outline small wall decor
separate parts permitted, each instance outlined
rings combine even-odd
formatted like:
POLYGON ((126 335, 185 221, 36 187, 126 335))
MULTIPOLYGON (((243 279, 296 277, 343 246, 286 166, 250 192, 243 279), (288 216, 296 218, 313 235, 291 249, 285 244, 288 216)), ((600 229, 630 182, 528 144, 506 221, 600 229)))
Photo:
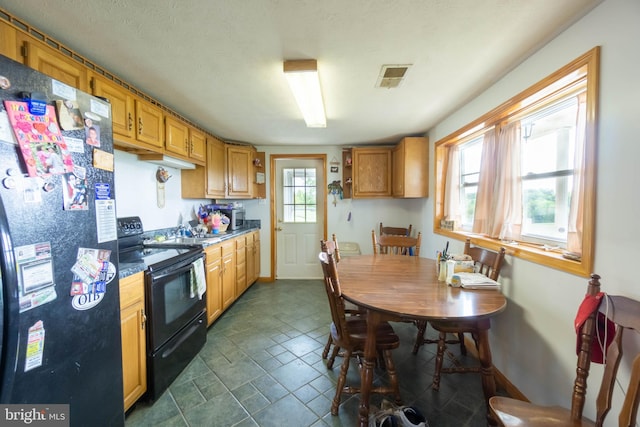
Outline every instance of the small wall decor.
POLYGON ((171 177, 168 171, 162 167, 158 167, 156 172, 157 202, 157 208, 164 208, 165 204, 165 184, 171 177))
POLYGON ((341 185, 341 181, 339 180, 335 180, 328 185, 328 189, 330 194, 333 195, 333 205, 335 206, 337 205, 337 201, 336 196, 339 196, 341 200, 343 197, 343 189, 341 185))
POLYGON ((330 172, 333 173, 338 173, 339 171, 339 167, 340 163, 334 156, 330 162, 330 172))

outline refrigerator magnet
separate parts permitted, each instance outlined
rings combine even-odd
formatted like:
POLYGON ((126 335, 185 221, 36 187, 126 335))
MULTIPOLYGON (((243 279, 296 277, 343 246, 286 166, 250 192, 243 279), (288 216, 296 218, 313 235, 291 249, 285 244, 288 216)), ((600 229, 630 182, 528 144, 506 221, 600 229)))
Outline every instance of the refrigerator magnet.
POLYGON ((43 356, 45 340, 45 331, 42 320, 40 320, 28 329, 28 339, 26 348, 24 372, 26 372, 42 365, 43 356))
POLYGON ((99 149, 93 149, 93 165, 95 168, 102 169, 108 171, 113 172, 114 168, 114 158, 113 154, 99 149))

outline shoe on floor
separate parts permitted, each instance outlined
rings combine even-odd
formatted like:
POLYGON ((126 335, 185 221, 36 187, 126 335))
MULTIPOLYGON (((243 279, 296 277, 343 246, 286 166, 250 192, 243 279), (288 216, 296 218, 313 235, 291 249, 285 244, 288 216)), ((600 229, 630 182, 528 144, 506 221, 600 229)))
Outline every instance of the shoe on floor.
POLYGON ((430 427, 425 417, 416 407, 410 406, 398 406, 386 400, 383 400, 382 405, 383 412, 389 411, 394 414, 398 421, 398 427, 430 427))
POLYGON ((401 425, 397 419, 393 411, 388 409, 382 410, 378 410, 373 405, 370 409, 369 423, 369 427, 401 427, 401 425))

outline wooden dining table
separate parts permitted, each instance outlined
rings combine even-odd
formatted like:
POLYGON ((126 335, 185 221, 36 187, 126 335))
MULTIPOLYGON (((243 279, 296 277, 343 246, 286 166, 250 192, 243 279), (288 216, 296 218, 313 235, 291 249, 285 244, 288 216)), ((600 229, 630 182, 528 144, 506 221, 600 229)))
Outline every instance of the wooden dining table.
POLYGON ((496 390, 488 333, 490 323, 489 318, 503 311, 506 307, 506 299, 500 291, 493 289, 473 290, 449 286, 437 277, 436 260, 412 256, 378 254, 342 257, 338 265, 338 274, 343 296, 348 301, 366 310, 367 315, 368 329, 361 380, 361 390, 359 410, 359 426, 364 427, 368 426, 369 403, 376 356, 376 328, 381 321, 414 320, 426 320, 479 321, 480 328, 478 336, 478 355, 481 367, 482 385, 487 407, 488 420, 491 421, 488 403, 489 398, 495 394, 496 390))

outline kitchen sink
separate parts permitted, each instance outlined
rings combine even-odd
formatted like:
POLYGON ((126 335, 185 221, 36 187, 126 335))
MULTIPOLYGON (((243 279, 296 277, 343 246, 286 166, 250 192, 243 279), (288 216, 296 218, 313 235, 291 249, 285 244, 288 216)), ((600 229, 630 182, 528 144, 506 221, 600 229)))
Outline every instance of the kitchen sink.
POLYGON ((179 236, 177 237, 168 239, 161 242, 157 242, 153 244, 168 245, 209 245, 218 243, 222 240, 220 237, 207 236, 203 237, 187 237, 179 236))

